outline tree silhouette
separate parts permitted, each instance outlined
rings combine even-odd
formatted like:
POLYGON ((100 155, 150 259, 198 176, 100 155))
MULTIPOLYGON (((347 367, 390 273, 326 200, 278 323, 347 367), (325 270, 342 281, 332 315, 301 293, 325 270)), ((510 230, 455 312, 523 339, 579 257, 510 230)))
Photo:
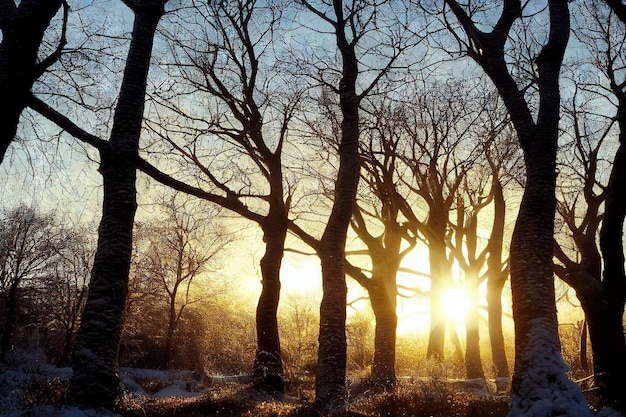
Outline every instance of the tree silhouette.
POLYGON ((9 146, 15 137, 20 116, 27 104, 29 95, 34 82, 59 58, 61 51, 65 45, 65 31, 69 6, 64 0, 26 0, 17 3, 13 0, 1 0, 0 5, 0 30, 2 37, 0 44, 0 108, 0 162, 2 162, 9 146), (41 60, 39 54, 45 33, 52 19, 56 14, 63 3, 64 15, 58 46, 51 54, 41 60))
POLYGON ((98 242, 90 282, 88 298, 71 361, 73 372, 69 388, 69 396, 73 402, 93 407, 114 408, 120 391, 117 358, 124 316, 132 249, 132 233, 136 208, 136 160, 142 123, 148 70, 150 66, 152 46, 157 26, 164 12, 164 6, 167 0, 125 0, 124 3, 136 14, 132 37, 109 142, 100 146, 100 169, 104 183, 103 209, 99 229, 98 242))
POLYGON ((524 155, 526 171, 526 184, 511 243, 510 267, 515 327, 515 364, 511 390, 512 406, 510 416, 528 414, 536 404, 533 400, 534 392, 542 386, 553 392, 554 400, 543 406, 548 414, 558 414, 563 406, 561 397, 566 399, 581 416, 590 414, 581 390, 565 375, 567 369, 561 356, 556 311, 552 262, 554 223, 556 204, 556 161, 560 102, 559 73, 569 37, 570 21, 567 0, 552 0, 548 2, 549 22, 549 36, 535 60, 539 106, 535 120, 523 91, 512 76, 505 58, 505 44, 516 21, 522 17, 523 9, 520 0, 505 1, 501 13, 489 32, 480 29, 472 19, 476 14, 470 14, 456 1, 446 0, 446 4, 453 12, 462 28, 463 36, 451 24, 446 25, 466 54, 479 64, 492 81, 503 100, 515 129, 524 155), (534 378, 541 371, 542 379, 534 378))

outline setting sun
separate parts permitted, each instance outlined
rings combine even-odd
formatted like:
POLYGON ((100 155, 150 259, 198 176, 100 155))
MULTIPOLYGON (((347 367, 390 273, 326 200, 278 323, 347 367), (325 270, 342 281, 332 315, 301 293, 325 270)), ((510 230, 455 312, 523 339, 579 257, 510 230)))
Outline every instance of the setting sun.
POLYGON ((469 308, 469 298, 465 291, 457 288, 453 289, 450 289, 444 294, 443 305, 446 316, 450 319, 460 322, 464 320, 469 308))

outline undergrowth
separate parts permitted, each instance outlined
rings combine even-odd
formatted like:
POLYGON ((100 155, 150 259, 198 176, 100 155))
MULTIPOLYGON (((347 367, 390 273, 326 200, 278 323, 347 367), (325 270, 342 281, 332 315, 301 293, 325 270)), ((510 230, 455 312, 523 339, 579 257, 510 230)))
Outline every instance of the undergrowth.
MULTIPOLYGON (((162 417, 175 415, 184 417, 209 416, 242 417, 317 417, 312 401, 276 393, 260 393, 250 386, 238 385, 225 387, 213 388, 206 395, 189 399, 177 398, 142 398, 129 400, 124 403, 120 411, 123 417, 162 417)), ((440 383, 402 381, 394 392, 365 392, 351 398, 345 416, 390 417, 481 417, 485 416, 502 417, 507 415, 509 408, 507 398, 494 396, 480 397, 447 387, 440 383)))

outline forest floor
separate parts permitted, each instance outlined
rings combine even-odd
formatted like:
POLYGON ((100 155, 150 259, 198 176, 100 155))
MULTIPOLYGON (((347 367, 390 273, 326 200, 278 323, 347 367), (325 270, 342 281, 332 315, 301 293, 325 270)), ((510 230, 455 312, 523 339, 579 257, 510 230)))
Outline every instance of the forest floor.
MULTIPOLYGON (((457 385, 440 381, 435 382, 417 381, 407 379, 399 382, 397 389, 393 393, 368 391, 352 395, 348 403, 348 410, 345 416, 358 416, 455 417, 506 416, 509 409, 508 396, 477 393, 457 385)), ((148 417, 183 416, 187 417, 206 416, 250 417, 317 417, 311 399, 312 393, 312 383, 305 384, 311 386, 311 393, 302 397, 294 397, 282 394, 260 393, 248 384, 230 383, 225 385, 209 387, 208 392, 200 396, 191 398, 155 397, 144 397, 124 402, 121 412, 122 416, 143 416, 148 417)))
MULTIPOLYGON (((313 407, 314 387, 312 377, 288 382, 287 394, 263 392, 253 388, 246 377, 202 377, 190 371, 164 371, 122 368, 122 377, 125 393, 117 413, 63 406, 63 398, 71 370, 52 366, 33 355, 22 354, 11 356, 8 364, 0 364, 0 417, 211 417, 317 417, 313 407)), ((350 395, 346 416, 391 417, 505 417, 509 410, 509 399, 505 387, 507 381, 489 382, 482 380, 448 380, 433 378, 400 378, 395 392, 378 392, 367 390, 356 377, 349 387, 350 395)))

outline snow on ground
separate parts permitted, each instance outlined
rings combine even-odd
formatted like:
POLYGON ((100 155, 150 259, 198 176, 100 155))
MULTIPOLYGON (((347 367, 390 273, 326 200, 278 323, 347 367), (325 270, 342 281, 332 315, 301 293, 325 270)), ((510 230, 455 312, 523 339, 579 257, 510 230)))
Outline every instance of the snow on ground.
MULTIPOLYGON (((71 368, 60 368, 47 364, 43 356, 22 352, 11 352, 7 357, 7 364, 0 364, 0 417, 120 417, 107 410, 87 410, 69 406, 58 408, 46 404, 45 398, 37 397, 48 394, 39 387, 63 387, 61 380, 68 380, 71 375, 71 368)), ((579 387, 566 377, 567 366, 560 356, 554 354, 554 346, 548 342, 547 336, 542 334, 540 328, 532 339, 532 369, 522 383, 522 396, 512 397, 512 408, 510 416, 521 417, 549 417, 553 416, 592 417, 579 387)), ((121 368, 121 377, 126 395, 133 397, 151 396, 156 397, 188 397, 201 395, 205 390, 203 382, 199 376, 190 371, 181 371, 173 372, 145 369, 121 368), (157 389, 150 393, 137 382, 152 381, 157 389)), ((467 381, 447 381, 454 387, 465 392, 469 391, 478 396, 489 396, 496 392, 501 393, 499 385, 506 386, 507 380, 488 387, 483 380, 471 380, 467 381)), ((247 382, 243 376, 223 377, 212 377, 211 383, 239 381, 247 382)), ((617 412, 608 408, 601 411, 596 417, 623 417, 617 412)))
MULTIPOLYGON (((7 364, 0 364, 0 417, 115 417, 119 415, 106 410, 80 409, 76 407, 63 407, 59 408, 49 405, 37 404, 45 402, 45 398, 39 398, 44 393, 38 387, 50 387, 56 382, 60 386, 60 380, 68 380, 72 372, 70 368, 60 368, 47 364, 43 355, 39 355, 18 351, 7 354, 7 364)), ((121 368, 121 378, 127 395, 139 397, 144 396, 165 397, 169 396, 186 397, 201 395, 201 385, 191 371, 172 372, 146 369, 121 368), (135 381, 158 381, 163 387, 151 395, 135 381)))

